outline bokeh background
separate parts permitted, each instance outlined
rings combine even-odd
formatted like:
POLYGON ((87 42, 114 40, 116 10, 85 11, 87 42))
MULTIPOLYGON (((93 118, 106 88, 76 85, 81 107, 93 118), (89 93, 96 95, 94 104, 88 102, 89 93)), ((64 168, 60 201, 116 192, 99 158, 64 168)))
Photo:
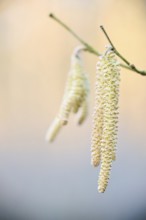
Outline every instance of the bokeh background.
POLYGON ((103 34, 99 29, 99 25, 103 24, 107 30, 118 50, 132 63, 142 69, 146 69, 146 0, 140 0, 41 0, 0 0, 0 219, 5 220, 17 219, 54 220, 137 220, 146 220, 146 88, 146 78, 135 73, 123 69, 121 75, 120 104, 120 112, 117 159, 114 163, 108 188, 104 194, 98 194, 97 189, 97 179, 99 171, 90 165, 90 144, 92 112, 94 100, 95 67, 97 59, 94 55, 85 53, 84 58, 85 70, 89 73, 91 86, 90 101, 90 112, 87 120, 81 127, 77 126, 77 118, 72 116, 68 125, 61 131, 53 145, 45 142, 45 134, 48 127, 57 113, 61 102, 67 74, 70 67, 70 57, 73 50, 79 43, 60 26, 48 17, 49 12, 54 13, 71 27, 84 39, 100 51, 104 51, 107 42, 103 34))

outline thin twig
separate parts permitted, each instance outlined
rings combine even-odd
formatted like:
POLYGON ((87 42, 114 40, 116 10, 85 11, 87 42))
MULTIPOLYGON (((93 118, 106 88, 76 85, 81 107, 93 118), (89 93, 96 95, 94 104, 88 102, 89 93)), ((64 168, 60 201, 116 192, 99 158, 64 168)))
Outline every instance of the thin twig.
POLYGON ((107 39, 112 47, 112 49, 118 57, 122 60, 127 64, 126 66, 122 64, 121 65, 121 66, 130 70, 138 73, 142 75, 146 75, 146 71, 142 71, 136 68, 135 65, 132 64, 118 52, 116 48, 112 42, 104 27, 101 25, 100 27, 103 32, 105 35, 107 39))
POLYGON ((58 18, 53 14, 52 13, 48 15, 57 22, 67 30, 78 40, 86 47, 89 52, 94 54, 98 56, 101 54, 97 53, 99 52, 95 50, 92 46, 87 43, 82 39, 71 29, 64 23, 58 18))
MULTIPOLYGON (((49 14, 49 17, 53 19, 63 27, 75 37, 78 41, 84 45, 86 49, 84 50, 87 51, 97 56, 98 56, 102 55, 93 47, 87 43, 81 38, 69 27, 63 22, 53 14, 51 14, 53 13, 49 14)), ((126 65, 124 64, 120 64, 120 66, 124 68, 135 72, 140 74, 144 76, 146 76, 146 71, 140 70, 135 67, 135 65, 131 64, 130 63, 130 62, 121 55, 117 50, 110 39, 108 35, 103 26, 100 26, 100 27, 104 33, 109 42, 113 49, 113 50, 118 57, 122 60, 123 60, 124 63, 126 63, 126 65)))

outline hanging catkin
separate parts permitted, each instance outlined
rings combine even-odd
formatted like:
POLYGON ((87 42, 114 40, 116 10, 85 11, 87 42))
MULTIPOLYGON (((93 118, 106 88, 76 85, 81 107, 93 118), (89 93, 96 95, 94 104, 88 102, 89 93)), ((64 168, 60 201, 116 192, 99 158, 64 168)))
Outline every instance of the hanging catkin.
POLYGON ((93 118, 92 140, 91 143, 91 160, 93 165, 96 166, 101 162, 100 174, 99 172, 98 189, 99 192, 104 192, 107 186, 111 168, 112 162, 115 158, 116 145, 117 135, 118 109, 119 85, 120 79, 120 75, 119 66, 116 59, 115 55, 109 48, 105 54, 101 56, 97 64, 96 92, 95 99, 95 108, 93 118))
POLYGON ((98 166, 100 162, 101 154, 101 144, 103 128, 103 98, 102 100, 103 92, 103 86, 104 80, 102 72, 103 71, 102 64, 102 59, 100 56, 100 60, 97 64, 96 85, 95 83, 95 105, 93 115, 93 123, 91 141, 91 164, 94 166, 98 166))
POLYGON ((71 69, 69 73, 64 95, 62 103, 58 114, 51 126, 49 128, 46 135, 46 140, 49 141, 53 141, 62 127, 62 126, 67 124, 68 122, 69 116, 71 112, 77 113, 80 108, 81 108, 81 114, 79 120, 79 124, 81 124, 85 119, 87 115, 88 109, 88 103, 89 85, 89 81, 87 75, 84 71, 81 58, 80 53, 84 48, 83 46, 81 47, 76 47, 71 58, 71 69))

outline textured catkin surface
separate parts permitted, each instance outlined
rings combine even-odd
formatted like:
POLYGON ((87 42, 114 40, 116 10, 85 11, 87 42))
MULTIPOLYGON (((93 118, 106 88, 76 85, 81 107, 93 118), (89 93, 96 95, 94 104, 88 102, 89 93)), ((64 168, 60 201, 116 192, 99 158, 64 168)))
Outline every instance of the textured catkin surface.
POLYGON ((112 162, 115 158, 116 144, 117 134, 118 112, 119 87, 120 77, 120 73, 118 64, 115 55, 111 50, 107 50, 105 54, 101 56, 97 64, 96 90, 95 99, 95 108, 93 116, 93 125, 91 143, 91 161, 94 166, 96 166, 101 162, 100 174, 99 172, 98 188, 99 192, 104 192, 107 186, 111 168, 112 162))
POLYGON ((103 86, 104 80, 102 71, 102 67, 103 61, 102 63, 102 59, 100 56, 100 60, 97 64, 97 69, 95 89, 95 103, 93 115, 93 125, 92 129, 91 148, 91 164, 94 166, 98 166, 100 162, 101 154, 101 144, 103 129, 103 109, 104 101, 102 97, 103 97, 103 86))

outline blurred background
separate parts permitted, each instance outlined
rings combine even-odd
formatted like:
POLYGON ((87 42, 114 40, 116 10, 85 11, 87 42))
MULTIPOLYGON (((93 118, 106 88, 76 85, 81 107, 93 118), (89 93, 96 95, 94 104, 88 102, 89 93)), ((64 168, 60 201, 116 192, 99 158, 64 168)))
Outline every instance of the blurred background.
POLYGON ((85 69, 89 73, 91 85, 90 102, 90 112, 87 120, 82 126, 78 126, 76 117, 72 116, 68 125, 61 132, 54 143, 50 144, 45 142, 45 134, 48 127, 57 113, 62 99, 66 79, 70 66, 70 57, 73 50, 79 43, 59 25, 49 18, 48 14, 52 12, 71 27, 85 40, 102 52, 107 44, 105 37, 98 27, 104 25, 112 40, 120 52, 132 63, 142 69, 146 69, 146 0, 80 0, 76 1, 70 0, 0 0, 0 216, 1 220, 21 219, 50 220, 128 220, 146 220, 146 108, 146 78, 135 73, 122 69, 120 95, 120 110, 117 159, 113 166, 108 188, 104 194, 98 194, 97 189, 97 181, 99 170, 94 168, 90 165, 90 143, 92 112, 94 101, 95 68, 97 60, 96 56, 87 53, 83 56, 85 69))

